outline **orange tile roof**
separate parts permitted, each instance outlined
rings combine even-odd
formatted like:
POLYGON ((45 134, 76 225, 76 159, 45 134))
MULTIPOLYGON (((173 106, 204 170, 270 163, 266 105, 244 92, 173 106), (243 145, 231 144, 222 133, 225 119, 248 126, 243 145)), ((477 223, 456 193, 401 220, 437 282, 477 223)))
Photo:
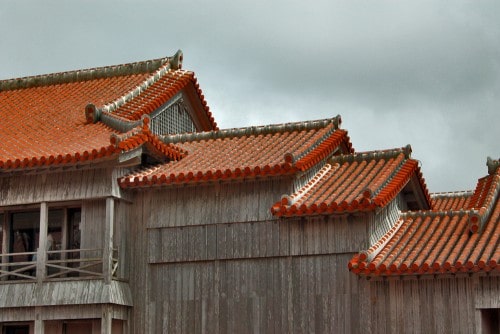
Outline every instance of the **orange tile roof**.
POLYGON ((125 187, 143 187, 155 185, 165 185, 175 183, 204 182, 214 180, 289 174, 302 170, 306 170, 331 155, 339 148, 342 153, 353 152, 346 130, 337 129, 341 117, 337 117, 332 119, 277 125, 224 130, 192 134, 163 136, 164 143, 172 144, 188 153, 178 161, 173 161, 150 168, 141 170, 120 179, 120 186, 125 187))
POLYGON ((496 160, 496 170, 491 170, 489 175, 479 180, 474 197, 483 199, 475 202, 471 201, 470 210, 450 211, 432 211, 410 212, 404 213, 391 230, 369 249, 354 256, 349 263, 349 270, 361 275, 378 276, 403 275, 410 274, 414 275, 443 273, 499 271, 500 251, 500 169, 496 160))
POLYGON ((147 148, 149 152, 154 152, 155 157, 160 157, 160 161, 178 160, 185 156, 187 152, 172 144, 161 141, 158 136, 154 135, 149 129, 150 119, 147 117, 143 117, 142 126, 137 127, 126 133, 122 134, 112 134, 110 140, 113 145, 119 149, 125 151, 129 151, 137 148, 143 146, 147 148))
POLYGON ((439 211, 455 210, 468 209, 472 194, 472 191, 462 191, 459 192, 435 193, 431 194, 432 206, 433 209, 439 211))
MULTIPOLYGON (((175 56, 135 63, 82 70, 0 81, 0 170, 8 170, 64 164, 83 163, 87 161, 118 155, 123 149, 110 141, 110 136, 119 133, 113 122, 97 122, 97 112, 104 114, 106 118, 130 123, 130 130, 138 125, 132 121, 150 111, 152 107, 172 96, 188 84, 192 84, 200 98, 213 127, 216 127, 193 74, 179 69, 182 59, 182 53, 178 52, 175 56)), ((162 145, 169 158, 173 158, 177 149, 168 149, 156 139, 156 145, 162 145)), ((148 143, 155 141, 151 136, 148 143)))
POLYGON ((411 148, 408 146, 404 148, 384 151, 366 152, 332 157, 324 167, 304 186, 292 195, 286 195, 272 207, 272 214, 279 216, 295 216, 317 214, 326 214, 346 212, 370 210, 376 207, 383 207, 397 195, 414 175, 418 176, 429 204, 430 200, 417 161, 410 158, 411 148))
POLYGON ((205 100, 196 78, 193 72, 177 69, 178 70, 169 71, 152 84, 141 94, 133 98, 127 103, 119 107, 109 114, 114 116, 128 120, 139 120, 144 114, 149 114, 171 99, 172 97, 189 84, 192 84, 196 91, 205 110, 206 115, 209 119, 211 125, 211 129, 218 129, 214 119, 205 100))

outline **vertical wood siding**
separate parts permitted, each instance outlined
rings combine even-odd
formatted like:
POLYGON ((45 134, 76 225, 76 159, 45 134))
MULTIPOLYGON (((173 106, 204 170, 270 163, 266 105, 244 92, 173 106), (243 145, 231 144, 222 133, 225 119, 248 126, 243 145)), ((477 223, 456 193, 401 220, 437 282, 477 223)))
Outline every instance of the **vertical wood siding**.
POLYGON ((80 227, 81 231, 81 249, 102 249, 103 245, 103 241, 105 218, 106 203, 105 199, 93 200, 83 201, 82 206, 82 219, 80 227))
POLYGON ((350 255, 332 255, 233 260, 229 261, 215 261, 192 263, 179 263, 164 265, 155 265, 151 267, 151 280, 153 288, 149 292, 150 313, 146 320, 151 322, 148 326, 153 332, 194 333, 332 333, 362 332, 359 327, 358 314, 359 305, 357 295, 359 279, 345 271, 336 270, 340 266, 344 266, 350 255))
POLYGON ((127 172, 127 169, 95 168, 97 169, 90 169, 61 172, 56 172, 40 174, 28 174, 20 176, 4 176, 0 177, 0 206, 18 205, 45 202, 50 202, 65 201, 96 198, 109 196, 122 197, 123 193, 117 184, 117 178, 127 172))
POLYGON ((362 303, 369 303, 368 312, 360 316, 361 326, 366 329, 365 333, 476 333, 475 317, 474 284, 472 278, 442 278, 436 279, 429 277, 420 279, 395 279, 383 281, 372 282, 362 279, 359 285, 367 285, 369 290, 369 298, 363 299, 362 303))
POLYGON ((247 222, 269 220, 273 219, 270 209, 273 204, 280 199, 281 195, 289 192, 291 187, 289 182, 277 180, 263 180, 256 182, 213 184, 195 187, 182 187, 151 191, 145 191, 140 193, 145 200, 144 209, 146 226, 151 228, 199 225, 206 225, 218 223, 247 222))

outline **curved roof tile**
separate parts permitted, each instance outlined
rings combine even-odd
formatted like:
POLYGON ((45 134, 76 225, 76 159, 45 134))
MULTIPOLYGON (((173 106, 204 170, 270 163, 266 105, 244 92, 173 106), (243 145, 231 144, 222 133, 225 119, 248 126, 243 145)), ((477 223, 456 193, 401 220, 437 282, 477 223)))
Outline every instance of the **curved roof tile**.
MULTIPOLYGON (((450 210, 409 212, 402 214, 399 220, 392 229, 385 234, 378 242, 369 249, 358 254, 352 258, 348 265, 350 270, 357 274, 371 276, 415 275, 465 272, 469 273, 480 272, 499 271, 500 247, 500 167, 489 168, 489 175, 480 179, 467 209, 463 209, 463 203, 459 211, 450 210)), ((461 198, 464 193, 457 193, 456 197, 461 198)), ((446 208, 452 206, 445 204, 441 205, 446 208)), ((444 198, 451 197, 445 193, 444 198)))
POLYGON ((144 169, 120 179, 120 186, 125 187, 144 187, 148 186, 198 182, 203 182, 215 180, 290 174, 294 173, 299 170, 290 156, 308 156, 317 154, 308 152, 308 146, 303 143, 311 143, 318 146, 325 142, 329 143, 321 152, 332 152, 341 146, 341 150, 352 150, 346 131, 338 129, 338 117, 334 119, 246 128, 187 134, 164 136, 163 141, 168 144, 174 144, 188 154, 178 161, 173 161, 150 168, 144 169), (337 139, 328 141, 333 136, 337 139))
MULTIPOLYGON (((58 73, 0 81, 0 169, 7 170, 79 163, 117 156, 123 150, 110 142, 110 136, 121 132, 113 126, 113 122, 94 122, 99 117, 98 113, 103 113, 122 122, 129 122, 129 119, 113 114, 114 111, 120 112, 126 110, 137 107, 137 115, 141 115, 159 102, 149 97, 142 109, 135 105, 129 108, 127 103, 134 102, 134 97, 146 96, 150 90, 162 98, 167 98, 180 87, 177 81, 168 87, 157 86, 169 78, 179 77, 192 83, 197 90, 208 117, 215 126, 193 74, 179 69, 182 61, 182 54, 180 50, 176 55, 159 59, 120 65, 58 73)), ((167 145, 152 137, 147 142, 163 151, 172 159, 178 153, 175 147, 167 145)), ((137 126, 134 120, 130 128, 137 126)))
POLYGON ((432 208, 437 211, 458 210, 465 209, 469 207, 470 200, 473 193, 472 191, 462 191, 458 192, 435 193, 431 194, 432 208))
MULTIPOLYGON (((419 172, 418 161, 408 158, 412 149, 408 146, 404 148, 391 150, 366 152, 354 154, 335 156, 328 160, 327 164, 304 186, 292 195, 284 195, 282 200, 272 206, 272 214, 279 216, 295 216, 317 214, 324 214, 370 210, 376 207, 383 207, 396 196, 407 183, 413 175, 419 172)), ((425 184, 420 176, 423 187, 426 191, 425 184)))

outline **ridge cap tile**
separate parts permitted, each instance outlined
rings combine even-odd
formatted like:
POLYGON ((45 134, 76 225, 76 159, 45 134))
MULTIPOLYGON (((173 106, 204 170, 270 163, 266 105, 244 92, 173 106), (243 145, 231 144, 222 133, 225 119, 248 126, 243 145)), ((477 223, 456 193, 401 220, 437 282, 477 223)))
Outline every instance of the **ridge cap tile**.
POLYGON ((65 71, 14 78, 0 80, 0 91, 4 91, 54 85, 65 83, 84 81, 107 78, 117 76, 121 76, 138 74, 152 72, 170 61, 174 57, 162 57, 162 58, 111 65, 108 65, 83 69, 65 71))
POLYGON ((263 135, 269 135, 277 133, 282 133, 298 131, 306 131, 324 128, 331 124, 338 130, 340 115, 333 118, 305 121, 293 122, 245 127, 223 129, 191 133, 172 134, 160 136, 163 141, 172 143, 189 142, 197 142, 221 139, 231 139, 235 138, 256 136, 263 135))

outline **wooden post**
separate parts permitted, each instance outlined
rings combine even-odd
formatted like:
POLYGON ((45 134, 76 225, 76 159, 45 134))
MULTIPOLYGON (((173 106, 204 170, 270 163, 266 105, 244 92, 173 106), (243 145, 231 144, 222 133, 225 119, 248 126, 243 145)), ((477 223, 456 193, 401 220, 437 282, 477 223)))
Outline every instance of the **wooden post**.
MULTIPOLYGON (((1 249, 2 254, 6 254, 9 253, 10 245, 10 232, 11 234, 9 223, 9 214, 8 212, 4 212, 2 224, 2 251, 1 249)), ((9 262, 9 260, 8 256, 2 256, 2 264, 5 264, 9 262)), ((7 280, 7 275, 6 277, 2 278, 2 280, 7 280)), ((5 266, 1 268, 5 270, 5 266)))
MULTIPOLYGON (((61 260, 66 260, 67 258, 67 253, 65 252, 64 251, 67 250, 68 242, 69 220, 68 222, 68 209, 64 207, 63 214, 63 222, 61 230, 61 250, 63 251, 61 254, 61 260)), ((63 264, 66 265, 66 264, 67 263, 63 264)))
POLYGON ((114 216, 114 200, 112 197, 107 197, 106 201, 105 230, 103 244, 103 273, 104 279, 106 284, 110 284, 112 277, 112 269, 113 263, 112 259, 113 255, 113 238, 114 216))
POLYGON ((100 334, 111 334, 112 332, 112 310, 111 306, 106 304, 102 306, 101 330, 100 334))
POLYGON ((40 209, 40 219, 39 242, 39 247, 37 251, 37 261, 36 266, 37 282, 42 283, 45 278, 46 274, 46 269, 47 253, 46 246, 47 242, 48 224, 48 207, 47 202, 42 202, 40 209))
POLYGON ((44 325, 42 318, 42 314, 41 309, 40 307, 36 307, 35 310, 34 332, 34 334, 44 334, 45 330, 44 325))

